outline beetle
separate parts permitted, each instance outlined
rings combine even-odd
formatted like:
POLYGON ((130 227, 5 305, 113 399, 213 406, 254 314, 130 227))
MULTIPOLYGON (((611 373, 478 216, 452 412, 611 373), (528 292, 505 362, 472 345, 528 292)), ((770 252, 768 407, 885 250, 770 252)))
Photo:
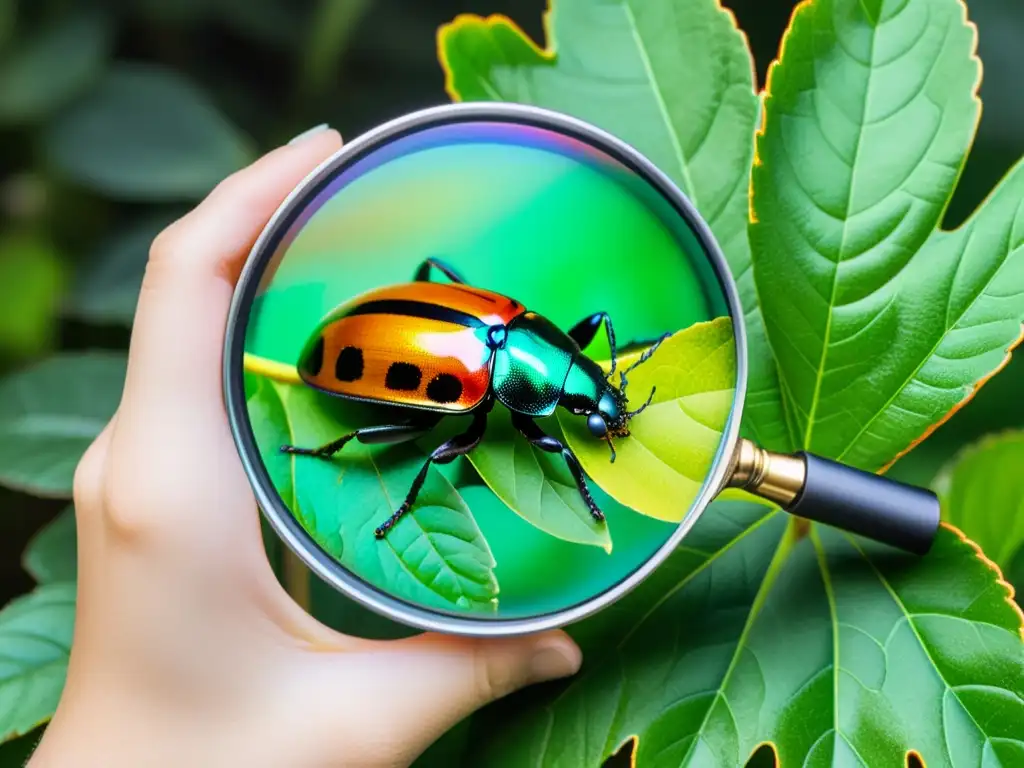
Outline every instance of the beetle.
POLYGON ((412 282, 370 290, 337 306, 320 321, 300 353, 297 369, 304 384, 333 396, 409 409, 410 417, 405 423, 363 427, 315 449, 284 444, 281 452, 331 458, 354 438, 365 444, 397 443, 418 439, 435 427, 446 415, 473 415, 469 428, 437 447, 425 461, 402 504, 374 533, 380 540, 413 505, 432 464, 445 464, 473 450, 483 439, 488 415, 497 401, 511 412, 513 425, 533 446, 563 458, 592 517, 600 523, 605 517, 590 494, 578 457, 558 439, 545 433, 533 419, 551 415, 559 405, 583 417, 592 436, 608 441, 612 461, 616 460, 613 438, 629 436, 628 422, 651 404, 655 389, 640 408, 629 412, 625 392, 628 372, 648 359, 669 333, 656 340, 621 374, 618 388, 610 380, 616 369, 616 347, 613 326, 607 312, 596 312, 566 332, 511 297, 468 285, 454 269, 437 258, 428 258, 416 269, 412 282), (583 353, 604 323, 611 352, 609 374, 583 353), (434 269, 452 281, 447 284, 430 280, 434 269))

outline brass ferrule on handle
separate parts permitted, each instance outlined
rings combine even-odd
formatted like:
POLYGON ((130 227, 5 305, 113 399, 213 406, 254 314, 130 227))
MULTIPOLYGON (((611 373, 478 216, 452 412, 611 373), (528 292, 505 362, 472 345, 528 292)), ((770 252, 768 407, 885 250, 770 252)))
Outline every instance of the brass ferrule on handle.
POLYGON ((737 444, 732 458, 727 486, 742 489, 779 505, 796 516, 826 524, 916 554, 924 554, 929 551, 939 526, 940 510, 938 499, 932 492, 838 463, 804 451, 793 454, 780 454, 767 451, 742 438, 737 444))
POLYGON ((795 501, 805 485, 807 470, 803 457, 768 452, 746 439, 739 439, 733 457, 731 473, 726 486, 741 488, 753 494, 776 503, 786 508, 795 501))

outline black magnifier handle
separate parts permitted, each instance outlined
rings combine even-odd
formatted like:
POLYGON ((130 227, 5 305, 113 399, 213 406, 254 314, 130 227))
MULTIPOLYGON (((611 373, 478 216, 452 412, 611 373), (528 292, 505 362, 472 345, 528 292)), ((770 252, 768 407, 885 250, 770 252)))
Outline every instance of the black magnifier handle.
POLYGON ((728 486, 741 488, 778 504, 789 512, 804 518, 830 525, 921 556, 929 551, 939 526, 940 509, 937 497, 931 492, 807 453, 779 454, 768 452, 749 441, 740 439, 733 457, 728 486))

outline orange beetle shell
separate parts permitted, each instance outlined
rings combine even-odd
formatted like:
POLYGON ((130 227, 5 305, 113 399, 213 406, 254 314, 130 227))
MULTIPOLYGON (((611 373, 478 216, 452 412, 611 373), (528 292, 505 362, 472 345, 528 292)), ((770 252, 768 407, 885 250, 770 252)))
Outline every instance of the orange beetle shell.
POLYGON ((298 367, 300 377, 311 387, 347 398, 435 411, 458 412, 468 411, 483 401, 489 391, 493 351, 487 344, 489 327, 506 325, 526 309, 514 299, 482 289, 459 284, 416 282, 372 290, 344 303, 330 312, 318 325, 301 354, 298 367))

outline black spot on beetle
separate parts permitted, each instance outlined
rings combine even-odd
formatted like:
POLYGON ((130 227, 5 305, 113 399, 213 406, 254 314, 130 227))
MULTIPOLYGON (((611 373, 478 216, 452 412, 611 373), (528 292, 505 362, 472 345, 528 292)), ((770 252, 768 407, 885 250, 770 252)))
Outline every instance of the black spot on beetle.
POLYGON ((363 374, 364 364, 362 351, 359 347, 347 346, 341 350, 336 360, 335 367, 335 376, 339 381, 346 382, 353 382, 359 380, 363 374))
POLYGON ((461 397, 463 390, 462 382, 455 376, 448 373, 443 373, 436 376, 428 385, 426 392, 428 398, 435 402, 442 403, 451 403, 456 401, 461 397))
POLYGON ((422 378, 422 372, 416 365, 404 362, 395 362, 390 365, 386 374, 385 385, 387 389, 399 391, 414 391, 418 389, 422 378))
POLYGON ((324 340, 321 335, 317 340, 312 348, 302 362, 302 367, 307 374, 314 377, 318 375, 323 365, 324 351, 324 340))

